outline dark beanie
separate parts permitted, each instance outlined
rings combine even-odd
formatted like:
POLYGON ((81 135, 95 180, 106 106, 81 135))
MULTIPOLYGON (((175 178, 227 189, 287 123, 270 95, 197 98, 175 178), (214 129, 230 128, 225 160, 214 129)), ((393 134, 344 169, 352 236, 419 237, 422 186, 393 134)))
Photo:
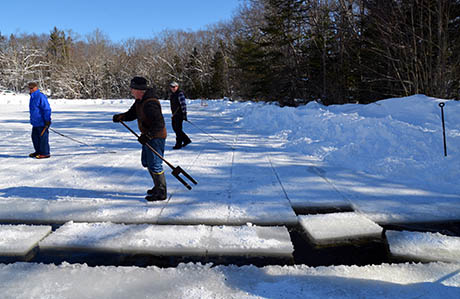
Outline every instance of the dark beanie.
POLYGON ((130 83, 130 88, 136 89, 139 90, 145 90, 148 88, 147 85, 147 80, 143 77, 139 77, 137 76, 133 78, 130 83))

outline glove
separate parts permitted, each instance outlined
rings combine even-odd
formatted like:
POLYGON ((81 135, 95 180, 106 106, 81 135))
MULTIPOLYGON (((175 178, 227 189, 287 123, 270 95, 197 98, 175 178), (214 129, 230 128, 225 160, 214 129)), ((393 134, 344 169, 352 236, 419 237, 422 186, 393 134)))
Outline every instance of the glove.
POLYGON ((150 140, 148 136, 144 134, 141 134, 138 138, 138 142, 142 144, 143 145, 144 145, 150 140))
POLYGON ((51 119, 50 121, 45 121, 45 125, 46 127, 50 127, 51 123, 51 119))
POLYGON ((183 114, 183 119, 184 121, 188 121, 187 116, 186 114, 183 114))
POLYGON ((122 115, 120 114, 117 114, 113 115, 113 122, 116 123, 121 121, 122 119, 122 115))

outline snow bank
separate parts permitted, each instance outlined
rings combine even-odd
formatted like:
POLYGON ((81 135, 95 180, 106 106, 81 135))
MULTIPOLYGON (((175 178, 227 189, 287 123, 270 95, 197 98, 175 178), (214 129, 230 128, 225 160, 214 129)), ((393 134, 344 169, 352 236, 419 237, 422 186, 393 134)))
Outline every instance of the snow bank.
POLYGON ((368 105, 354 104, 324 106, 314 102, 295 108, 259 103, 248 103, 228 105, 227 109, 233 105, 235 118, 243 127, 270 136, 281 137, 284 141, 281 145, 286 151, 301 152, 312 159, 326 162, 333 165, 382 176, 400 182, 411 182, 422 186, 460 194, 460 185, 455 178, 460 178, 460 101, 441 100, 421 95, 415 95, 410 97, 382 100, 368 105), (446 126, 448 156, 444 158, 441 118, 439 102, 447 103, 444 107, 446 126))

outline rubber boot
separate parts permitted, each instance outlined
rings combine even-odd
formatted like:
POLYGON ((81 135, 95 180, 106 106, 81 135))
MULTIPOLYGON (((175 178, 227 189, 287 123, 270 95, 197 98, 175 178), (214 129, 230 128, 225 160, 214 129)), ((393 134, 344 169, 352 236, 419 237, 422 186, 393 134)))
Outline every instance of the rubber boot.
POLYGON ((154 194, 155 192, 156 194, 157 188, 155 185, 155 173, 150 170, 149 171, 149 172, 151 176, 154 183, 154 187, 151 189, 147 190, 147 194, 150 195, 154 194))
POLYGON ((150 195, 145 198, 147 201, 161 201, 166 199, 167 197, 167 192, 166 181, 165 176, 163 171, 161 174, 154 174, 153 177, 154 182, 155 186, 154 189, 154 193, 150 195))

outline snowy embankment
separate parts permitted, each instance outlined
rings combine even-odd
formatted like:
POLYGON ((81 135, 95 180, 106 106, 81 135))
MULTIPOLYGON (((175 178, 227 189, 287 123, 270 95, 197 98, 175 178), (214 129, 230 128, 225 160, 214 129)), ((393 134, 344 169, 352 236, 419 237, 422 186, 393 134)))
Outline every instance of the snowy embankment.
POLYGON ((421 95, 415 95, 411 97, 387 99, 366 105, 354 104, 323 106, 315 102, 297 108, 285 107, 247 102, 243 104, 237 104, 243 117, 239 118, 241 126, 256 130, 264 135, 282 137, 284 142, 280 145, 287 151, 300 152, 314 159, 333 165, 380 176, 396 182, 408 182, 414 185, 460 195, 460 185, 458 180, 460 173, 460 101, 441 100, 421 95), (448 156, 444 157, 440 102, 446 102, 444 106, 448 156))

